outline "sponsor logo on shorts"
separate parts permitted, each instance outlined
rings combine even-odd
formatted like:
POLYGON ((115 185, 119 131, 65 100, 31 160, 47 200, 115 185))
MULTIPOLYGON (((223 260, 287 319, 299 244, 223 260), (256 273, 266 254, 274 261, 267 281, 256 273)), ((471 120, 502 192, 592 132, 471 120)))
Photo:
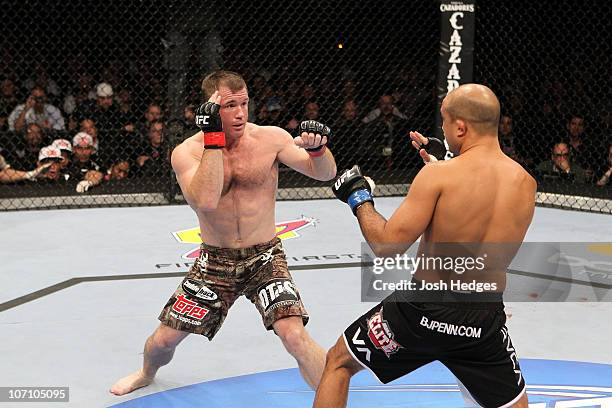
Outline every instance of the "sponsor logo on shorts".
POLYGON ((179 295, 176 300, 172 307, 172 311, 177 312, 175 313, 170 312, 171 316, 187 323, 195 325, 200 325, 202 324, 201 320, 208 314, 209 310, 203 307, 198 306, 196 302, 186 299, 183 295, 179 295), (194 319, 189 319, 190 316, 194 319))
POLYGON ((201 251, 196 261, 198 266, 199 266, 200 272, 205 273, 207 269, 208 265, 208 253, 202 252, 201 251))
POLYGON ((523 379, 519 364, 517 355, 515 350, 512 344, 507 328, 504 327, 500 330, 503 337, 503 342, 505 347, 513 366, 513 370, 516 376, 517 381, 517 385, 520 385, 523 379))
POLYGON ((260 260, 263 262, 262 266, 265 265, 271 261, 273 257, 272 253, 274 248, 272 248, 270 249, 260 256, 260 260))
POLYGON ((435 331, 446 334, 451 335, 466 337, 481 338, 482 328, 480 327, 475 327, 451 324, 452 323, 441 322, 434 320, 430 320, 426 317, 422 316, 420 323, 420 325, 432 331, 435 331))
POLYGON ((218 296, 214 291, 205 286, 201 283, 197 281, 190 279, 186 279, 182 284, 183 290, 190 295, 202 300, 208 301, 212 301, 217 300, 218 296))
POLYGON ((367 322, 368 328, 368 336, 373 345, 378 349, 383 351, 388 358, 397 352, 403 347, 394 340, 394 334, 387 321, 383 319, 383 307, 381 307, 380 311, 375 313, 367 322))
POLYGON ((258 289, 258 295, 261 306, 263 307, 266 313, 281 306, 290 306, 299 304, 299 298, 297 294, 297 291, 294 285, 290 280, 284 279, 276 279, 267 282, 258 289))

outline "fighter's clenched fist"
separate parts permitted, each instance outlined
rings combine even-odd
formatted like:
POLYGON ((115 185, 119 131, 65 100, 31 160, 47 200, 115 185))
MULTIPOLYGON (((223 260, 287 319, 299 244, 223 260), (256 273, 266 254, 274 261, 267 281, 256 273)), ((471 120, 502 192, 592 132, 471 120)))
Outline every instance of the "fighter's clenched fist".
POLYGON ((311 156, 319 156, 324 154, 326 144, 327 144, 332 133, 331 129, 327 126, 319 122, 312 120, 304 121, 298 126, 299 136, 294 139, 295 144, 306 149, 311 156))

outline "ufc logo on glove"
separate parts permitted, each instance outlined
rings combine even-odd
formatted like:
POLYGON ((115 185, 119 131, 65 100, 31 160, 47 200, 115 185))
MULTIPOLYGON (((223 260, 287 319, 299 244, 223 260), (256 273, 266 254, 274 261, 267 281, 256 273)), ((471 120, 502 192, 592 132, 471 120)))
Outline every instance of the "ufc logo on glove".
POLYGON ((335 185, 334 185, 336 189, 339 189, 342 184, 348 177, 350 177, 354 176, 354 174, 350 169, 343 174, 341 176, 337 181, 336 179, 335 185))
POLYGON ((208 125, 209 123, 209 116, 207 115, 197 115, 196 118, 196 125, 200 126, 203 125, 208 125))

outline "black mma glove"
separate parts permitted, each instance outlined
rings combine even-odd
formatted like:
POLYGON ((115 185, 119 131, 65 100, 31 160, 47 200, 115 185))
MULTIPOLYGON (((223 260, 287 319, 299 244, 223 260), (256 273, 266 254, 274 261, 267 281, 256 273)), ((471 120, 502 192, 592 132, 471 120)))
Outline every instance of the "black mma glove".
POLYGON ((195 123, 202 131, 204 135, 204 149, 220 149, 225 147, 225 134, 223 130, 222 122, 219 113, 220 105, 210 101, 201 105, 195 112, 195 123))
POLYGON ((427 137, 428 140, 427 144, 421 145, 421 148, 425 149, 429 155, 434 156, 438 160, 443 160, 445 156, 447 151, 444 142, 437 138, 427 137))
POLYGON ((317 134, 321 135, 321 140, 322 142, 319 146, 311 148, 305 148, 310 155, 315 157, 323 155, 325 150, 325 145, 328 143, 332 133, 331 129, 327 126, 319 122, 312 120, 303 121, 299 124, 298 128, 299 136, 301 136, 303 132, 317 134), (323 144, 323 139, 325 136, 327 140, 323 144))
POLYGON ((351 208, 355 216, 357 208, 366 202, 373 202, 372 192, 374 188, 374 182, 363 176, 358 165, 354 165, 350 170, 344 170, 336 180, 332 186, 332 190, 335 196, 342 201, 347 203, 351 208))

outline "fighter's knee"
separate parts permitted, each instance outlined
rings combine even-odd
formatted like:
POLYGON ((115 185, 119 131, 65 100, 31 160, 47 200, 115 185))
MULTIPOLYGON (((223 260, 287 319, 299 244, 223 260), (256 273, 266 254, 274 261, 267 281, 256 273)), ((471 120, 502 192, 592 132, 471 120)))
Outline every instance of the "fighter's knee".
POLYGON ((333 369, 340 369, 345 370, 352 376, 362 369, 361 365, 356 361, 354 359, 347 349, 342 338, 340 338, 336 344, 329 350, 326 356, 326 367, 333 369))
POLYGON ((292 353, 298 353, 306 347, 308 342, 308 336, 306 332, 303 327, 293 326, 285 328, 278 334, 288 351, 292 353))
POLYGON ((155 348, 164 349, 174 349, 182 340, 186 335, 185 333, 169 328, 162 326, 159 327, 153 334, 150 338, 150 342, 155 348))

